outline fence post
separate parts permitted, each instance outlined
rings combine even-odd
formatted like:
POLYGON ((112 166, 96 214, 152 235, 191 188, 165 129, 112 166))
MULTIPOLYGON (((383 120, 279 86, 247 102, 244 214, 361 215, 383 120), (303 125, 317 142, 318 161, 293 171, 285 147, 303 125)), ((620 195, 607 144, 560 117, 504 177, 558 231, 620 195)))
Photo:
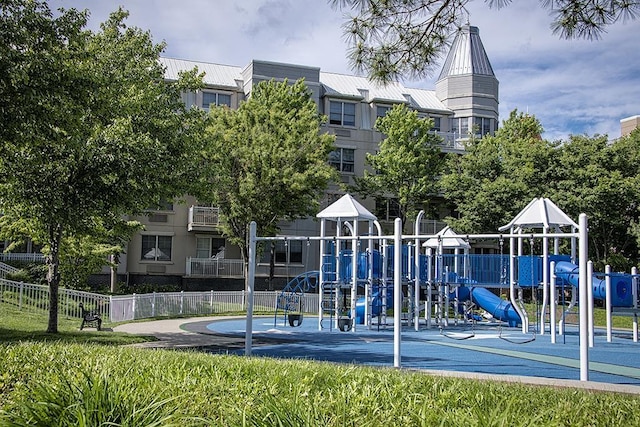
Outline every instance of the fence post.
POLYGON ((154 290, 153 294, 152 305, 152 317, 155 317, 156 298, 156 293, 154 290))
POLYGON ((183 312, 184 294, 184 291, 181 291, 180 296, 180 313, 182 316, 183 312))
POLYGON ((210 307, 210 313, 212 314, 214 313, 213 304, 213 290, 210 290, 210 303, 209 301, 210 307))
POLYGON ((19 301, 18 308, 20 312, 22 309, 22 303, 23 297, 24 283, 20 281, 19 301))
POLYGON ((134 292, 132 295, 133 299, 132 300, 132 308, 133 320, 137 319, 136 318, 136 295, 134 292))

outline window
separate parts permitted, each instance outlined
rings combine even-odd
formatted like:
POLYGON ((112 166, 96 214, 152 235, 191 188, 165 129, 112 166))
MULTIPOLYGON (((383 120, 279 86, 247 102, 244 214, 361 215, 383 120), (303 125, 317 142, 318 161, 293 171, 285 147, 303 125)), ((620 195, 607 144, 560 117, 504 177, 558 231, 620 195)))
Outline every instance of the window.
POLYGON ((391 110, 391 108, 390 106, 386 106, 378 105, 376 108, 376 117, 384 117, 387 113, 387 112, 391 110))
POLYGON ((209 258, 211 257, 224 258, 225 240, 220 238, 204 237, 196 237, 196 258, 209 258))
POLYGON ((441 130, 441 118, 439 117, 431 117, 431 118, 433 121, 433 127, 429 130, 433 131, 438 132, 441 130))
POLYGON ((377 197, 376 200, 375 214, 378 219, 385 221, 390 221, 396 218, 400 217, 400 206, 397 199, 389 198, 385 198, 377 197))
POLYGON ((329 123, 331 124, 347 126, 355 126, 355 112, 356 106, 354 103, 350 103, 334 101, 330 101, 330 106, 329 123))
POLYGON ((339 171, 342 172, 347 172, 354 173, 354 156, 355 150, 346 148, 339 148, 329 154, 329 163, 339 171))
POLYGON ((225 105, 229 107, 231 106, 231 97, 229 94, 225 94, 214 92, 203 92, 203 96, 202 109, 209 110, 211 105, 218 106, 225 105))
POLYGON ((151 207, 147 210, 152 211, 168 211, 170 212, 174 210, 174 206, 172 201, 165 200, 161 200, 157 206, 151 207))
MULTIPOLYGON (((290 240, 284 241, 280 240, 274 242, 275 246, 274 254, 275 258, 275 264, 284 264, 288 263, 301 264, 303 259, 302 254, 303 242, 299 240, 290 240)), ((262 263, 269 263, 271 258, 271 251, 269 245, 263 252, 261 260, 262 263)))
POLYGON ((171 261, 172 237, 170 236, 154 235, 142 235, 142 244, 141 259, 149 261, 171 261))
POLYGON ((470 131, 469 126, 469 122, 468 118, 464 117, 460 119, 460 134, 463 138, 468 136, 470 131))
POLYGON ((486 135, 491 133, 492 125, 492 119, 488 118, 476 117, 474 119, 474 132, 482 136, 486 135))

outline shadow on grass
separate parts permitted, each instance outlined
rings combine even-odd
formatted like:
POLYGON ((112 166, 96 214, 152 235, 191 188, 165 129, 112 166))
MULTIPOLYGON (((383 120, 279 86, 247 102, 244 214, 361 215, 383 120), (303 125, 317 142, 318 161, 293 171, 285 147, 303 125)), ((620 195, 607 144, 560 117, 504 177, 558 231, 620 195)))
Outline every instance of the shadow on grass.
POLYGON ((58 333, 46 333, 48 322, 48 312, 25 312, 9 305, 0 303, 0 344, 12 344, 26 341, 33 342, 53 342, 86 343, 113 346, 118 346, 151 341, 155 341, 156 337, 133 335, 113 332, 107 324, 100 332, 93 329, 78 330, 82 319, 59 317, 58 322, 58 333))

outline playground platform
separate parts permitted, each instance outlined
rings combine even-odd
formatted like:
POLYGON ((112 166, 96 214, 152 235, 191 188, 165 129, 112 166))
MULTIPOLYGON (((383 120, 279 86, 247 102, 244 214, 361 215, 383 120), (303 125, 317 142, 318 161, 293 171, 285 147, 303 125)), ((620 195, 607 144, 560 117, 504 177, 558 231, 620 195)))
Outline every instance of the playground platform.
MULTIPOLYGON (((419 331, 403 325, 401 349, 401 368, 491 379, 507 379, 517 377, 517 381, 538 384, 576 386, 580 383, 579 338, 576 326, 568 325, 564 335, 556 335, 556 343, 552 345, 550 332, 523 334, 520 329, 492 324, 479 323, 453 326, 440 330, 437 326, 427 330, 423 325, 419 331)), ((254 317, 253 322, 253 339, 258 345, 253 346, 251 355, 277 358, 308 359, 330 362, 389 367, 394 365, 394 331, 392 325, 368 328, 358 324, 355 331, 343 332, 336 328, 318 328, 317 317, 306 316, 300 326, 292 327, 281 316, 276 323, 273 317, 254 317)), ((615 331, 612 342, 608 344, 604 331, 596 330, 593 348, 589 348, 589 380, 585 383, 598 384, 595 389, 640 393, 640 343, 633 342, 631 331, 615 331)), ((245 333, 246 319, 233 319, 192 321, 182 324, 181 329, 192 333, 242 339, 245 333)), ((234 347, 224 352, 240 355, 244 354, 244 348, 234 347)))

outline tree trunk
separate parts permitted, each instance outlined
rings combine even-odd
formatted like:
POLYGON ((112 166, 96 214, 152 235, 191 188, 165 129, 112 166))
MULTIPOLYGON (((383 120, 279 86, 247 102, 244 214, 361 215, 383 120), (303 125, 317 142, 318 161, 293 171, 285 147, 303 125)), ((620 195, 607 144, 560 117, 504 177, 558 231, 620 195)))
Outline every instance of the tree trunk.
POLYGON ((270 245, 270 253, 269 274, 269 283, 268 281, 270 291, 274 289, 273 281, 275 276, 275 241, 272 241, 270 245))
POLYGON ((47 279, 50 293, 49 304, 49 317, 47 333, 58 333, 58 316, 59 294, 60 275, 59 268, 59 259, 60 245, 62 238, 62 228, 61 224, 57 224, 49 226, 49 239, 50 251, 45 260, 48 268, 47 279))

